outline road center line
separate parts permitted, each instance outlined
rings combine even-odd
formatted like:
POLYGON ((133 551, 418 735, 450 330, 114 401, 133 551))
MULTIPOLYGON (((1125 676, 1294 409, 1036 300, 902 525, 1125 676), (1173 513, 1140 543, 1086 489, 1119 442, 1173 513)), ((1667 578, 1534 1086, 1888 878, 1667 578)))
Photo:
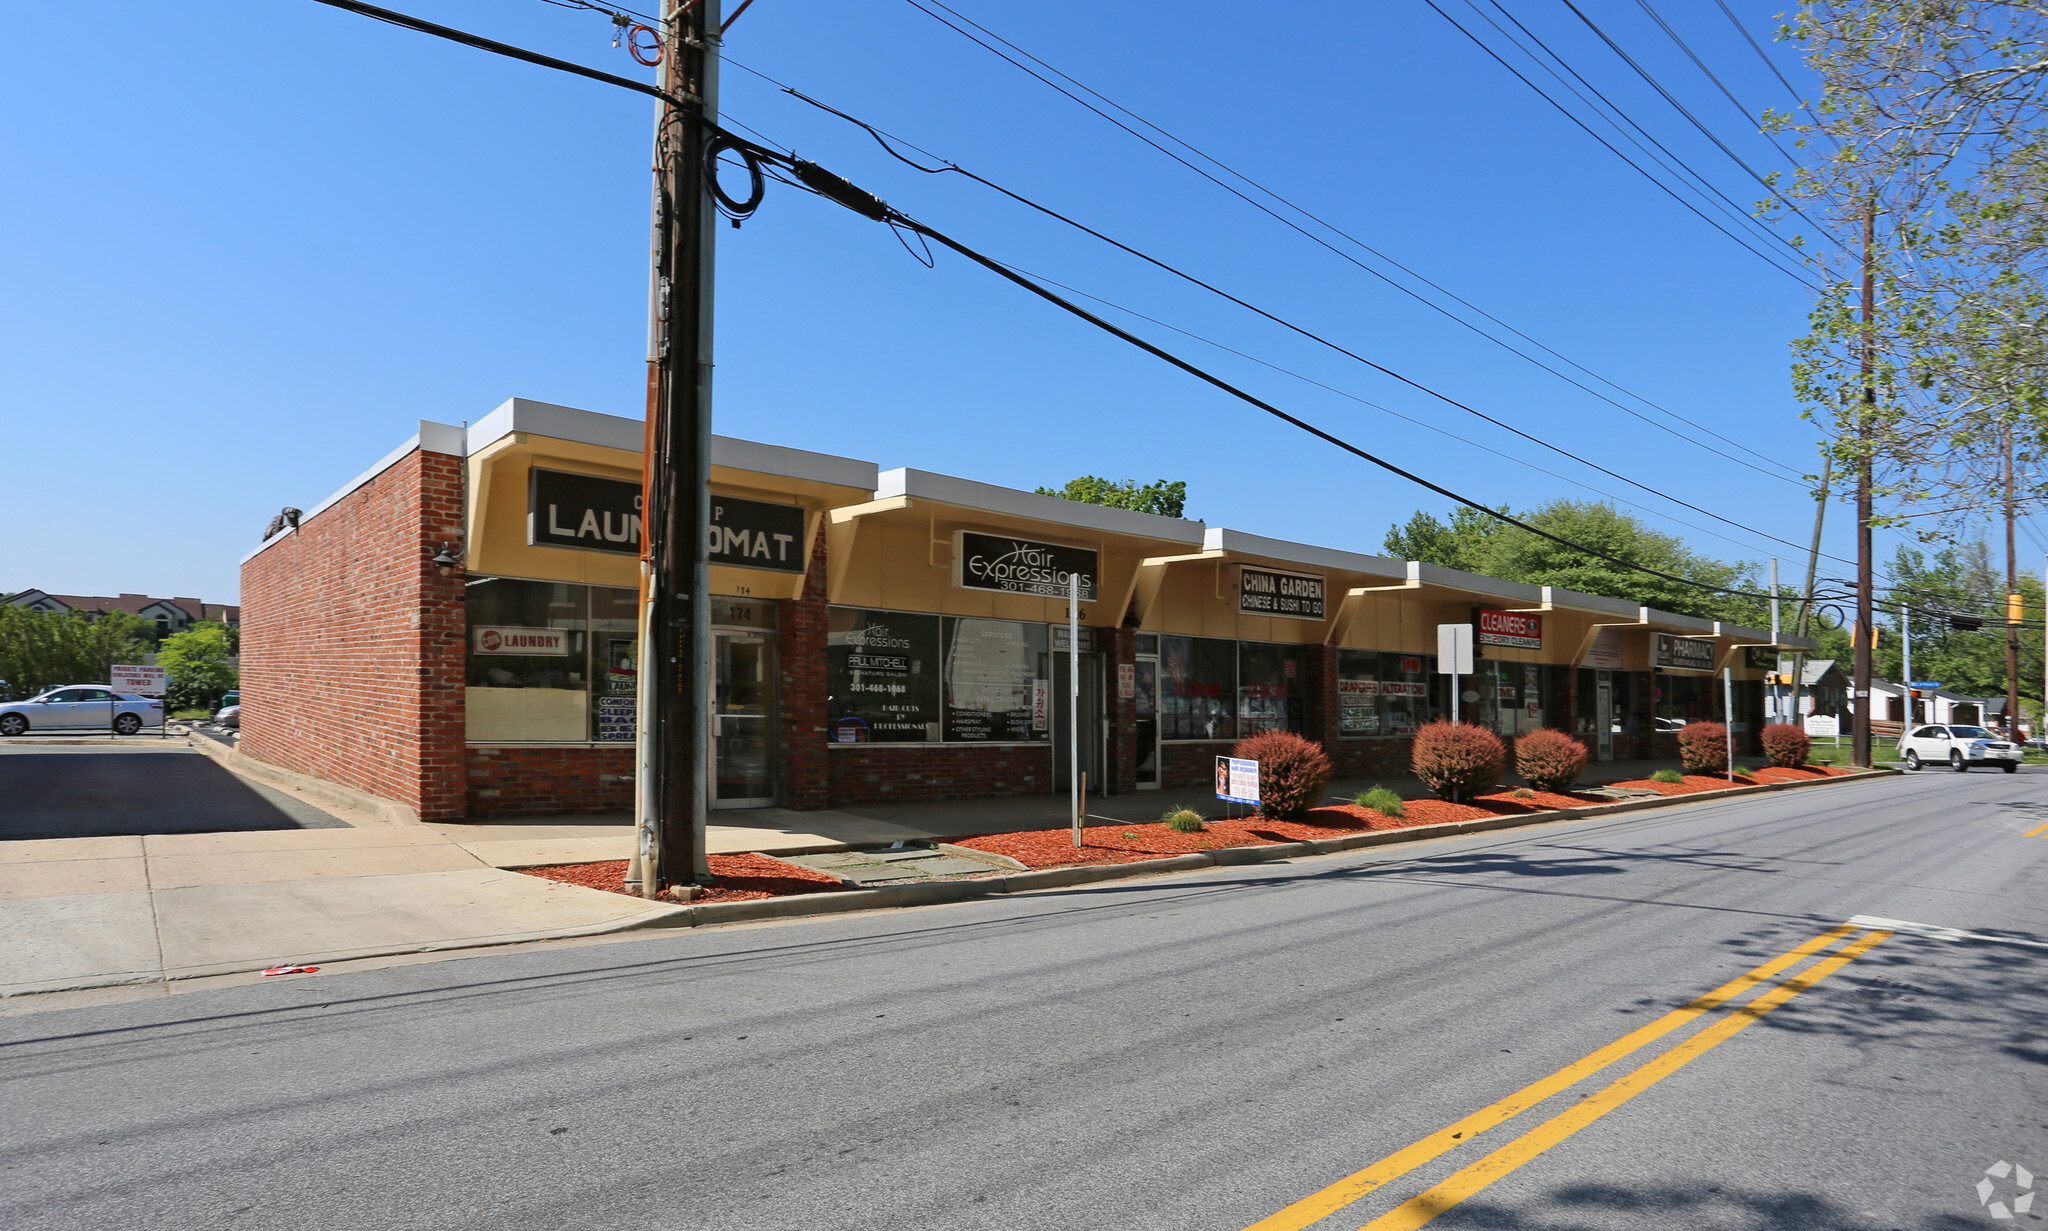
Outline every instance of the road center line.
POLYGON ((1854 924, 1843 924, 1831 929, 1508 1096, 1251 1225, 1245 1231, 1299 1231, 1349 1205, 1378 1188, 1402 1176, 1672 1032, 1858 930, 1854 924))
POLYGON ((1744 1005, 1610 1085, 1366 1225, 1360 1231, 1414 1231, 1567 1138, 1773 1011, 1893 934, 1877 930, 1744 1005))
POLYGON ((2025 837, 2048 837, 2048 821, 2026 832, 2021 836, 2025 837))
POLYGON ((1978 942, 2032 948, 2048 949, 2048 943, 2018 938, 1975 933, 1945 926, 1859 915, 1851 918, 1850 923, 1860 928, 1871 928, 1953 942, 1978 942))

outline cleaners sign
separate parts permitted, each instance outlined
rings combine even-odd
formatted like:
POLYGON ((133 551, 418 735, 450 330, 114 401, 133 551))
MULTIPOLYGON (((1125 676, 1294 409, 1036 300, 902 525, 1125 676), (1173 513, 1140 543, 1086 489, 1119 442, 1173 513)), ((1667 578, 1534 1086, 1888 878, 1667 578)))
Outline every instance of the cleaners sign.
POLYGON ((1321 576, 1295 574, 1242 566, 1240 570, 1240 611, 1245 614, 1275 616, 1321 621, 1326 618, 1324 580, 1321 576))
POLYGON ((1098 556, 1094 550, 962 530, 955 533, 956 584, 960 587, 1061 599, 1069 597, 1071 578, 1080 577, 1080 601, 1093 602, 1097 598, 1098 556))
POLYGON ((1481 608, 1478 613, 1477 639, 1479 644, 1534 649, 1542 649, 1542 619, 1540 615, 1481 608))

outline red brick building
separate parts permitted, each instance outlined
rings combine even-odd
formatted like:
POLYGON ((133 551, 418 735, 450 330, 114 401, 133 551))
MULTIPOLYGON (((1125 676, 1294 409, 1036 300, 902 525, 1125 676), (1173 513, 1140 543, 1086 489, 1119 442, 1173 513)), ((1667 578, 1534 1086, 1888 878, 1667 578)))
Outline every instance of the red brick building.
MULTIPOLYGON (((717 437, 713 453, 712 806, 814 809, 873 801, 1063 792, 1077 767, 1093 789, 1116 793, 1204 783, 1238 737, 1283 728, 1323 742, 1342 776, 1401 772, 1414 728, 1449 711, 1451 679, 1434 669, 1438 626, 1471 622, 1482 645, 1475 675, 1458 677, 1463 716, 1511 735, 1545 725, 1576 731, 1602 759, 1664 753, 1683 720, 1721 715, 1722 668, 1733 669, 1739 723, 1760 725, 1769 635, 1606 599, 1038 495, 932 473, 717 437), (1081 579, 1080 759, 1069 765, 1067 588, 1081 579)), ((620 810, 632 806, 637 711, 640 422, 516 399, 466 430, 434 423, 243 561, 243 751, 400 802, 427 819, 620 810)))

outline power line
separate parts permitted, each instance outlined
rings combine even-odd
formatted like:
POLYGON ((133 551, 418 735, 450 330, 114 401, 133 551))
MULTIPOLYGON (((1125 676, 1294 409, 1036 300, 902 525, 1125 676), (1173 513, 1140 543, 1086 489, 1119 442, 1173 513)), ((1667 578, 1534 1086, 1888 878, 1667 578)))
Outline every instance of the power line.
POLYGON ((1531 443, 1688 510, 1796 550, 1807 550, 1803 546, 1725 517, 1597 463, 1458 400, 1201 279, 1177 267, 950 162, 934 167, 922 166, 894 149, 884 135, 867 123, 784 86, 793 96, 862 128, 892 157, 925 174, 957 173, 1249 311, 1269 321, 1531 443))
POLYGON ((1679 195, 1669 186, 1631 159, 1503 58, 1475 34, 1460 23, 1432 0, 1424 0, 1425 4, 1456 28, 1489 56, 1612 153, 1686 209, 1778 272, 1819 294, 1822 289, 1800 273, 1780 264, 1773 257, 1754 247, 1741 236, 1729 230, 1679 195))
MULTIPOLYGON (((911 6, 1091 112, 1387 284, 1555 376, 1649 423, 1654 421, 1571 378, 1356 259, 1094 105, 932 9, 937 8, 1125 116, 1342 239, 1595 380, 1687 426, 1763 458, 1766 462, 1797 476, 1797 471, 1701 424, 1691 421, 1595 372, 1504 321, 1149 120, 937 0, 906 0, 911 6)), ((1737 207, 1737 212, 1745 221, 1756 222, 1737 207)))
MULTIPOLYGON (((1372 464, 1504 524, 1594 558, 1699 591, 1762 600, 1776 597, 1767 593, 1717 586, 1643 565, 1557 535, 1442 486, 1293 415, 1065 299, 992 258, 894 209, 877 197, 824 168, 750 141, 707 121, 707 127, 731 150, 790 171, 800 187, 874 220, 901 227, 936 242, 1123 341, 1319 439, 1372 464)), ((480 49, 612 84, 674 103, 680 100, 654 87, 400 13, 351 0, 315 1, 480 49)))

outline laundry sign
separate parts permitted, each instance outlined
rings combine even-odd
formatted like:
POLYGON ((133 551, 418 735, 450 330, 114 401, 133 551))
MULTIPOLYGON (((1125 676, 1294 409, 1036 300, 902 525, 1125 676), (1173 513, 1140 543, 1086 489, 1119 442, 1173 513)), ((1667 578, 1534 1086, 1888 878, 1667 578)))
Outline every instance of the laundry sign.
POLYGON ((528 528, 528 544, 638 555, 640 548, 642 529, 642 488, 639 482, 537 468, 530 470, 528 528))
POLYGON ((801 506, 778 504, 713 494, 710 498, 711 513, 708 542, 709 563, 793 573, 804 573, 808 556, 804 534, 805 512, 801 506))
POLYGON ((498 626, 472 626, 475 653, 495 655, 568 655, 568 629, 498 626))

